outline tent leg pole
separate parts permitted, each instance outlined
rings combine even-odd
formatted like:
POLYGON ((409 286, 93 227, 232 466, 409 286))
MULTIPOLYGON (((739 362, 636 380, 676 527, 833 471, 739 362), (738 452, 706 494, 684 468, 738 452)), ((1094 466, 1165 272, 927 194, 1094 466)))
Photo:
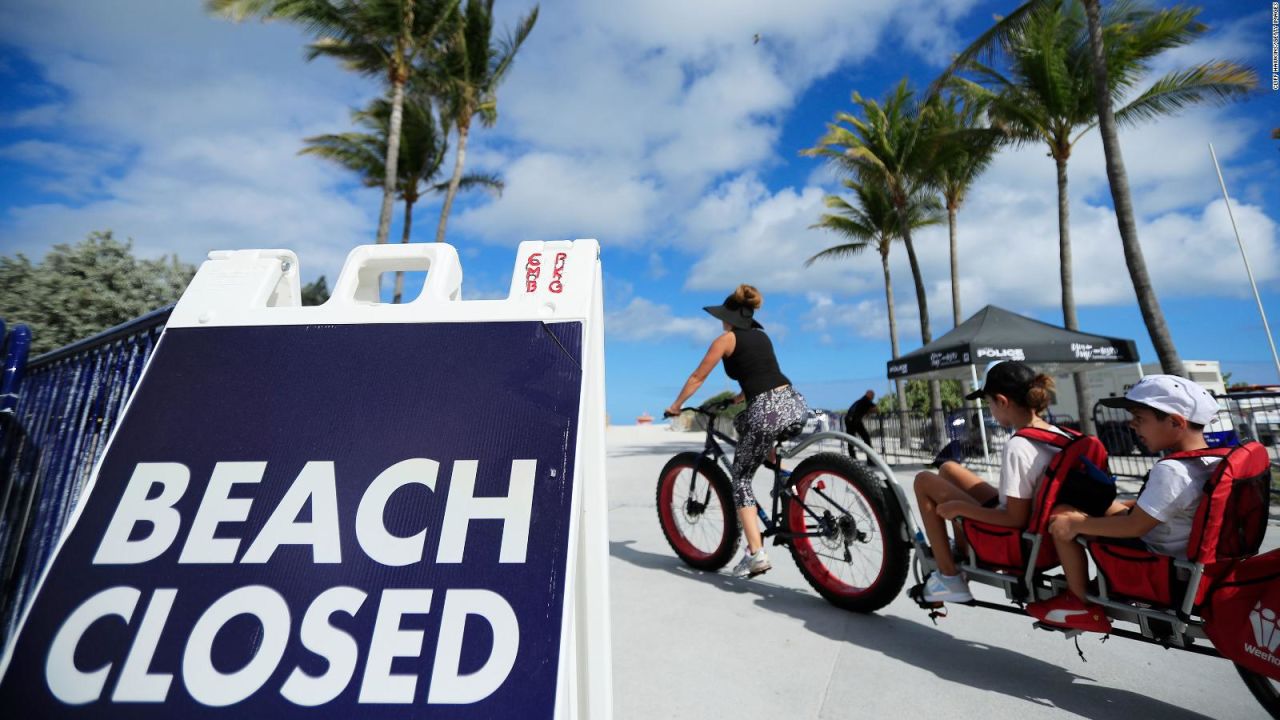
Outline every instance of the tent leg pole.
POLYGON ((1135 362, 1135 366, 1137 370, 1138 374, 1140 380, 1145 377, 1143 369, 1141 362, 1135 362))
MULTIPOLYGON (((985 421, 983 415, 983 402, 981 397, 976 400, 978 413, 979 427, 983 448, 984 460, 989 460, 989 451, 987 435, 985 431, 985 421)), ((979 386, 975 365, 970 365, 972 385, 972 390, 977 390, 979 386)))

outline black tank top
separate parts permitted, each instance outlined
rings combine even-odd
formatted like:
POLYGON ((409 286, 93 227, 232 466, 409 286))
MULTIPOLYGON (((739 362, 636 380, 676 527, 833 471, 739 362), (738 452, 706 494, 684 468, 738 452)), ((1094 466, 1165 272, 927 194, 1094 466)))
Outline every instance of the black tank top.
POLYGON ((760 329, 735 329, 733 331, 736 341, 735 350, 732 355, 723 358, 725 372, 730 378, 738 381, 749 402, 759 395, 772 389, 790 384, 789 379, 781 373, 772 344, 767 335, 760 329))

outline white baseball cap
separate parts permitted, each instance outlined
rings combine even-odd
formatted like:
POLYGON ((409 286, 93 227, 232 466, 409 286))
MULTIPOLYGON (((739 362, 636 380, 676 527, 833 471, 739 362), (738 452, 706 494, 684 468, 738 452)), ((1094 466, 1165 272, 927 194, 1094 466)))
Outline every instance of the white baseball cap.
POLYGON ((1172 415, 1178 415, 1193 423, 1207 425, 1214 419, 1219 411, 1219 405, 1210 392, 1196 383, 1178 376, 1158 374, 1145 376, 1121 398, 1107 398, 1099 401, 1103 406, 1121 408, 1146 407, 1172 415))

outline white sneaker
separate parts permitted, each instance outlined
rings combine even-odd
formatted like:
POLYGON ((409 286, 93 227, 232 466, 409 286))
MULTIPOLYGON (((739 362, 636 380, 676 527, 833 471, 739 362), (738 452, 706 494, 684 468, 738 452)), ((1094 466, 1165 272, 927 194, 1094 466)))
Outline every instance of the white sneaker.
POLYGON ((771 564, 765 551, 762 548, 754 554, 745 553, 737 565, 733 568, 731 572, 734 577, 743 577, 750 578, 764 573, 771 569, 771 564))
POLYGON ((923 599, 928 602, 946 602, 961 603, 973 601, 973 597, 964 578, 960 575, 947 577, 934 570, 929 576, 926 581, 923 594, 923 599))

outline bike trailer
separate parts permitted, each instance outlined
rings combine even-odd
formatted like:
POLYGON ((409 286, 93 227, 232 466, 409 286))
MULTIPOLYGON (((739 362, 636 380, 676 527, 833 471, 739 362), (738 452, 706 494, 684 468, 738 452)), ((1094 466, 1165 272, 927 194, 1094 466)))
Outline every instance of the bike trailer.
POLYGON ((1230 570, 1214 584, 1208 593, 1208 600, 1202 614, 1205 619, 1204 631, 1219 652, 1226 658, 1255 672, 1280 681, 1280 624, 1277 615, 1280 610, 1280 548, 1233 564, 1230 570))
POLYGON ((1103 598, 1136 601, 1180 609, 1185 613, 1202 604, 1209 589, 1240 560, 1252 556, 1258 551, 1265 533, 1269 510, 1270 461, 1266 448, 1258 443, 1248 443, 1239 447, 1207 449, 1171 454, 1164 459, 1190 459, 1200 457, 1222 457, 1204 486, 1204 494, 1196 513, 1188 546, 1188 562, 1202 569, 1200 575, 1178 571, 1188 565, 1169 556, 1100 538, 1090 540, 1088 547, 1099 572, 1099 593, 1103 598), (1183 602, 1192 577, 1198 577, 1198 585, 1190 604, 1183 602))
POLYGON ((1043 541, 1052 509, 1057 505, 1069 478, 1076 480, 1073 476, 1090 474, 1090 463, 1095 470, 1107 473, 1107 452, 1099 439, 1064 428, 1066 434, 1037 428, 1022 428, 1015 435, 1035 442, 1048 444, 1061 449, 1050 461, 1035 493, 1031 516, 1025 531, 967 519, 963 521, 966 538, 979 565, 1004 571, 1021 572, 1028 569, 1028 560, 1034 551, 1033 571, 1042 571, 1056 566, 1060 563, 1052 543, 1043 541))

